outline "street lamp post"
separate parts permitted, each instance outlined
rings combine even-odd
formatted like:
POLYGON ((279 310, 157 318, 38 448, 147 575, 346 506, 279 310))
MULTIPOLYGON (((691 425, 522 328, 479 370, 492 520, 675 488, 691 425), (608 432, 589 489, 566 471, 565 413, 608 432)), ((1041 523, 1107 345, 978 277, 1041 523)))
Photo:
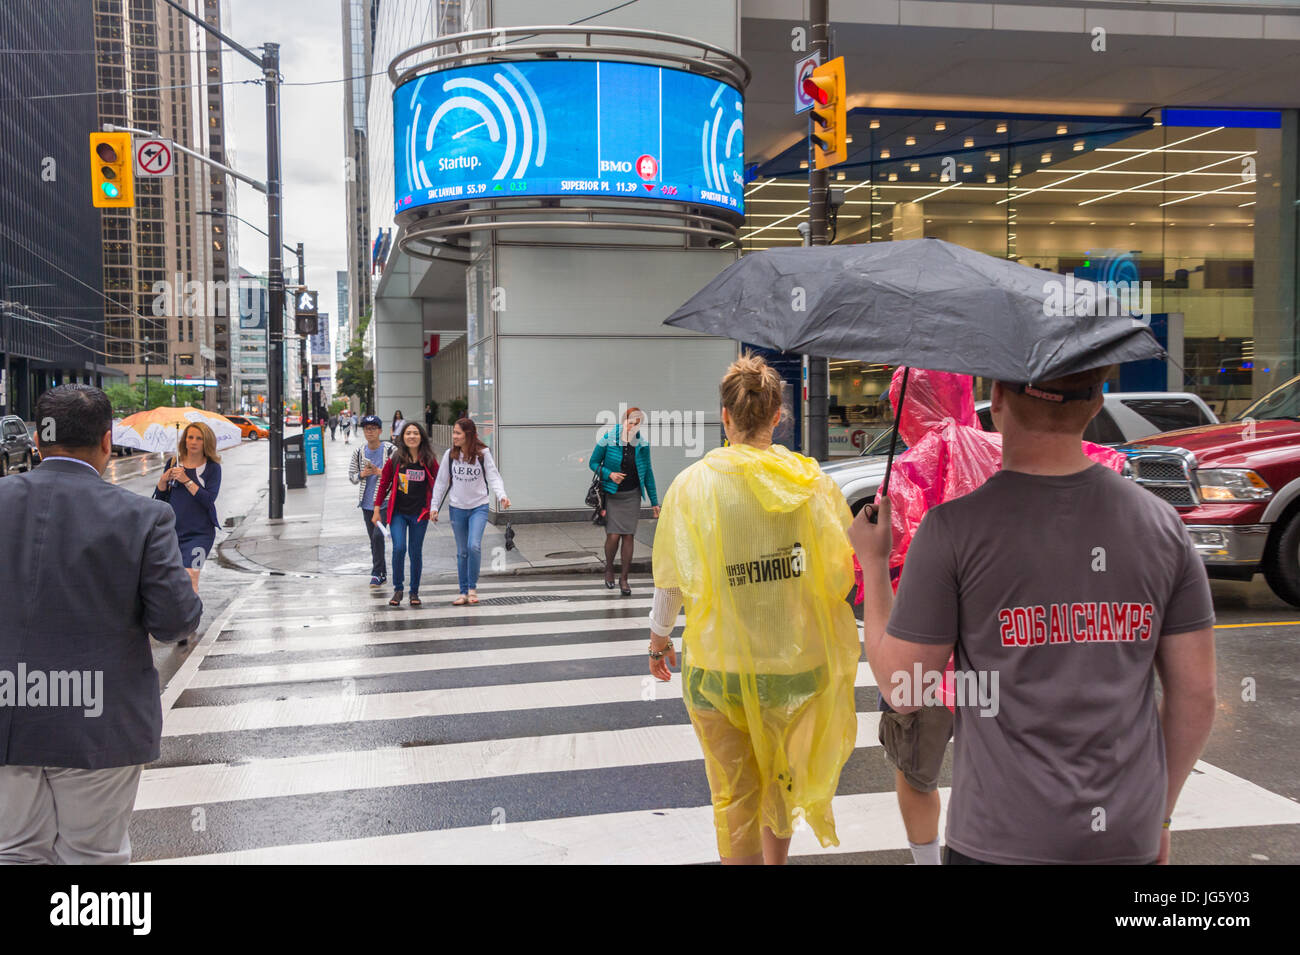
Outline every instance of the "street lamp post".
POLYGON ((144 343, 144 353, 143 360, 145 368, 145 389, 143 401, 143 410, 149 410, 149 375, 150 353, 150 340, 147 336, 143 339, 144 343))

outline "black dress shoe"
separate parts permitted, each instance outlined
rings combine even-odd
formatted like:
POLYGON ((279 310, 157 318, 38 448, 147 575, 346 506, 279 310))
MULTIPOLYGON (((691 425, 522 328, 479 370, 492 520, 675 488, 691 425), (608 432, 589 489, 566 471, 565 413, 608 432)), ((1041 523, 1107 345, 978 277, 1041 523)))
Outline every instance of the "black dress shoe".
POLYGON ((615 582, 612 578, 612 573, 607 573, 604 581, 606 588, 612 590, 615 586, 615 582))
POLYGON ((632 592, 630 588, 622 587, 620 584, 620 589, 621 595, 625 597, 630 596, 632 592))

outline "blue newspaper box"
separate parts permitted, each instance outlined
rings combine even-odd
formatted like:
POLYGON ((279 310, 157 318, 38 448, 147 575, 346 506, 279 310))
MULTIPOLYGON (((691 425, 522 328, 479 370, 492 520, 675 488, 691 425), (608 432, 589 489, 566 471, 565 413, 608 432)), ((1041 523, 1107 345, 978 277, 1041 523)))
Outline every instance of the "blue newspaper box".
POLYGON ((306 459, 306 474, 311 475, 322 474, 325 469, 325 460, 323 438, 323 429, 317 425, 306 429, 304 433, 304 439, 306 459))

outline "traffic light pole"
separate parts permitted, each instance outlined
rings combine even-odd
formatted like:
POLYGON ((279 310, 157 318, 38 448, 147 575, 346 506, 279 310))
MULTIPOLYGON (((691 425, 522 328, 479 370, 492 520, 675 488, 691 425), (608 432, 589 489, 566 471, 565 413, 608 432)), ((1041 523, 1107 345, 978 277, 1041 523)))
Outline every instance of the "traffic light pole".
POLYGON ((271 406, 270 422, 269 503, 268 518, 282 519, 285 493, 283 455, 283 400, 285 295, 282 252, 283 238, 281 167, 280 161, 279 44, 269 43, 263 46, 262 65, 266 81, 265 88, 267 147, 268 260, 268 394, 271 406))
MULTIPOLYGON (((828 359, 809 355, 807 374, 808 431, 807 438, 808 455, 815 460, 822 461, 828 457, 828 359)), ((810 111, 809 128, 809 244, 813 246, 827 246, 828 224, 828 190, 829 174, 826 169, 817 170, 813 159, 813 152, 816 148, 813 135, 815 122, 810 111)), ((810 0, 810 50, 821 54, 821 63, 829 62, 829 0, 810 0)))

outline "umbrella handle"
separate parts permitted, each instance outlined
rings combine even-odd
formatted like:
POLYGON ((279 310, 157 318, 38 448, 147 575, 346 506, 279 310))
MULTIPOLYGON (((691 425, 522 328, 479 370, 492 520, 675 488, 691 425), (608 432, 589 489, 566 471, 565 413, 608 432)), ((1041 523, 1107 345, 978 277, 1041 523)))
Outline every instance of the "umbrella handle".
MULTIPOLYGON (((875 496, 876 501, 880 502, 887 496, 890 477, 898 437, 899 425, 904 404, 910 368, 905 366, 904 373, 900 389, 900 397, 892 429, 892 434, 889 449, 886 472, 882 483, 875 496)), ((876 523, 879 513, 879 508, 875 508, 868 519, 872 524, 876 523)))

